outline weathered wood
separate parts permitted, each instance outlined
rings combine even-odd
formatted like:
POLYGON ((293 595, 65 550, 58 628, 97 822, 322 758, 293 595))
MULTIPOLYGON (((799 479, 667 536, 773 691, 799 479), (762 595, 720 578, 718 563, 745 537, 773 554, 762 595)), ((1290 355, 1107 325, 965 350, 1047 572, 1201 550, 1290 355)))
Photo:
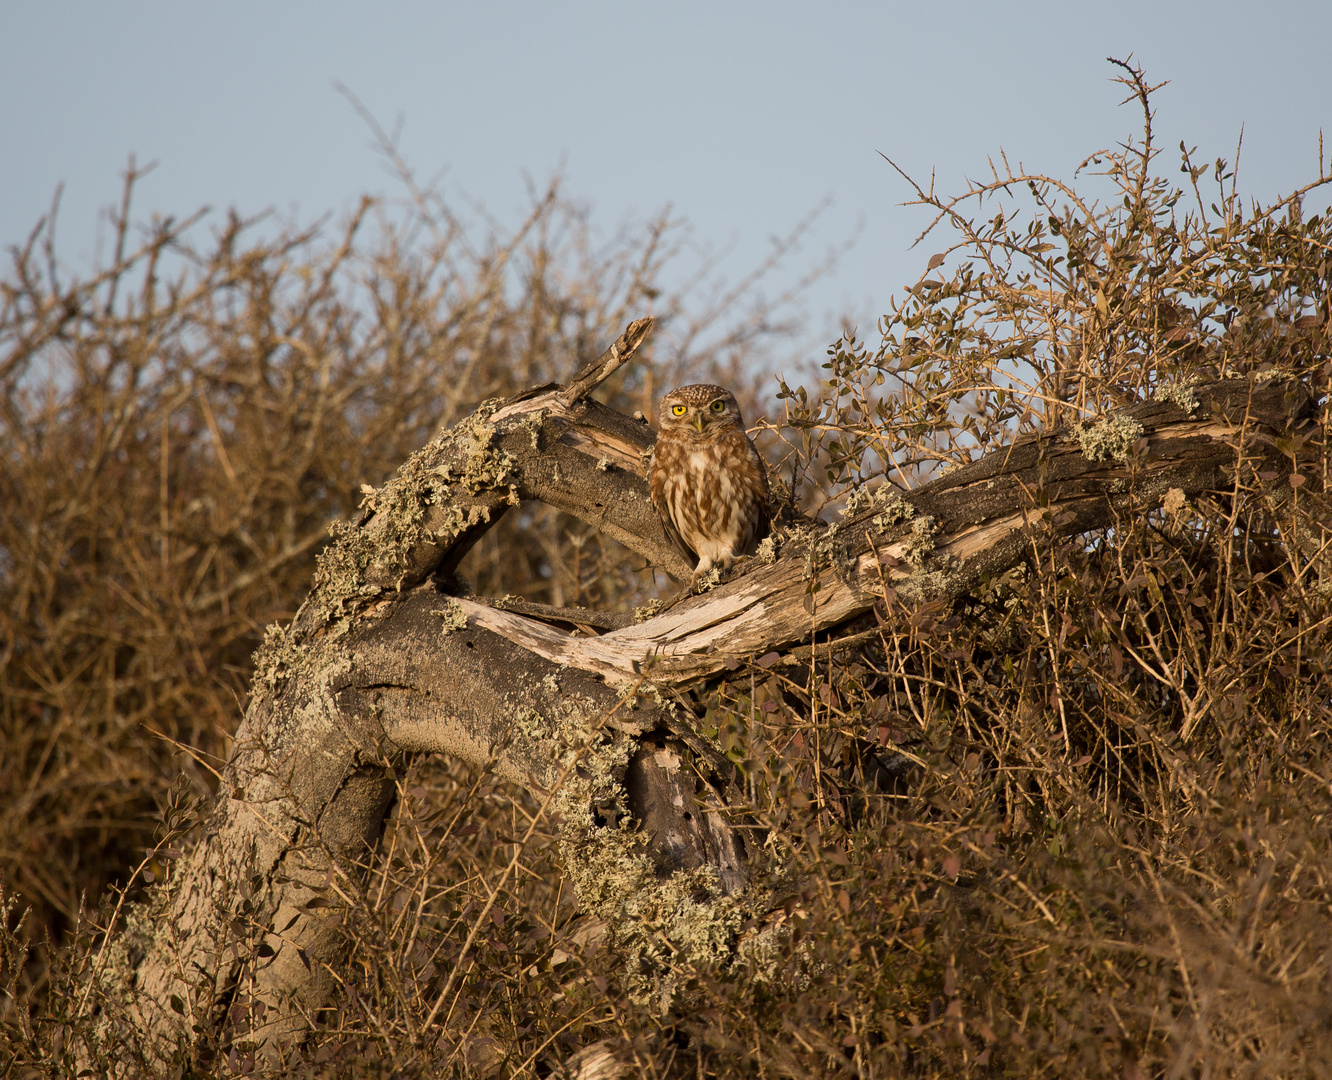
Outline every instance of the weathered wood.
POLYGON ((716 807, 702 804, 697 797, 697 782, 690 751, 680 740, 660 734, 644 740, 628 766, 624 781, 629 809, 644 830, 657 839, 653 846, 653 860, 659 876, 706 866, 714 868, 723 895, 738 893, 746 883, 743 842, 716 807))
POLYGON ((571 406, 589 396, 596 388, 630 360, 649 335, 654 325, 654 318, 648 317, 634 321, 628 326, 623 334, 598 358, 585 366, 573 375, 559 392, 560 399, 565 406, 571 406))
POLYGON ((525 601, 511 597, 489 600, 490 605, 499 609, 534 618, 547 623, 561 623, 574 627, 596 631, 620 629, 633 625, 638 620, 629 614, 578 607, 562 607, 525 601))

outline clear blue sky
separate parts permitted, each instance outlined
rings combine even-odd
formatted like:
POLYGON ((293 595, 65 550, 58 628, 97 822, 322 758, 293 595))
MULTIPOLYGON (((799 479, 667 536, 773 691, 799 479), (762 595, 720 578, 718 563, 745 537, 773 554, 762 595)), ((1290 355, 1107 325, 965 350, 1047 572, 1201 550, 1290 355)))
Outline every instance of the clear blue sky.
POLYGON ((847 311, 866 331, 892 291, 917 278, 935 244, 908 251, 925 218, 900 205, 910 193, 877 152, 948 191, 985 172, 987 156, 1006 150, 1012 162, 1067 178, 1085 155, 1137 132, 1137 109, 1121 106, 1106 57, 1134 55, 1152 81, 1171 80, 1156 99, 1164 168, 1174 169, 1181 137, 1209 158, 1231 156, 1244 125, 1241 189, 1265 200, 1316 175, 1319 128, 1327 127, 1332 154, 1332 0, 1237 2, 784 3, 505 3, 163 3, 44 0, 6 5, 0 24, 0 245, 20 241, 64 182, 60 251, 73 270, 91 262, 98 211, 113 201, 128 153, 158 166, 141 189, 139 211, 184 214, 206 204, 255 212, 271 206, 304 222, 350 206, 362 192, 394 192, 362 121, 332 84, 344 82, 387 127, 403 116, 402 149, 423 175, 447 166, 444 190, 464 190, 510 221, 524 202, 524 172, 541 181, 563 166, 569 193, 589 202, 605 230, 670 203, 692 223, 698 242, 735 248, 726 269, 736 279, 763 255, 770 236, 786 232, 826 196, 834 202, 789 274, 864 226, 836 276, 815 288, 808 307, 818 333, 847 311))

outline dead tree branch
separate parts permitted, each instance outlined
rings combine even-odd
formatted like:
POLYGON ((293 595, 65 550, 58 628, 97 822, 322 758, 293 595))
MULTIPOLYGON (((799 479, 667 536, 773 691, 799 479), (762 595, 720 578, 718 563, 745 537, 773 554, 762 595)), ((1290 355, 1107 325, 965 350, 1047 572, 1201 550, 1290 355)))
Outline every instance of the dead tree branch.
POLYGON ((1054 536, 1075 534, 1156 509, 1172 488, 1190 498, 1250 482, 1256 463, 1294 463, 1311 423, 1310 397, 1299 383, 1234 380, 1191 388, 1192 402, 1143 404, 1074 437, 1039 438, 1007 447, 907 494, 878 494, 871 507, 832 526, 804 529, 715 589, 640 623, 583 615, 585 626, 618 626, 599 636, 576 636, 544 619, 579 625, 579 612, 496 605, 448 595, 453 572, 465 552, 509 507, 533 498, 576 516, 680 579, 690 570, 667 540, 651 507, 644 476, 654 433, 645 425, 587 399, 589 392, 634 354, 652 326, 642 319, 564 388, 544 387, 479 409, 412 457, 392 480, 368 496, 360 523, 342 527, 321 561, 314 588, 289 628, 271 635, 256 659, 254 693, 203 837, 121 934, 102 973, 143 1035, 142 1054, 157 1061, 196 1041, 195 1025, 218 1025, 241 981, 277 1018, 263 1033, 272 1047, 294 1036, 329 996, 342 947, 338 929, 310 902, 341 876, 356 877, 371 860, 393 793, 393 768, 406 752, 446 753, 541 794, 550 794, 568 764, 570 747, 620 740, 628 761, 613 776, 652 842, 652 861, 660 876, 711 866, 721 896, 744 887, 743 845, 716 807, 703 806, 681 758, 702 740, 645 690, 678 688, 845 623, 890 596, 904 603, 962 598, 1054 536))

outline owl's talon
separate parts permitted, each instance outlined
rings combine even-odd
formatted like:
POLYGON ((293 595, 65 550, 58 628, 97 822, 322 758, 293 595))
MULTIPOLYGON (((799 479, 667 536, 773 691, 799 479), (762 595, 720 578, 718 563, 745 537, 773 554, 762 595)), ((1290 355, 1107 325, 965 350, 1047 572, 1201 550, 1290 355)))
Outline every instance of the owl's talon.
POLYGON ((696 570, 691 579, 690 591, 695 594, 700 594, 716 588, 726 580, 722 566, 714 565, 704 573, 696 570))

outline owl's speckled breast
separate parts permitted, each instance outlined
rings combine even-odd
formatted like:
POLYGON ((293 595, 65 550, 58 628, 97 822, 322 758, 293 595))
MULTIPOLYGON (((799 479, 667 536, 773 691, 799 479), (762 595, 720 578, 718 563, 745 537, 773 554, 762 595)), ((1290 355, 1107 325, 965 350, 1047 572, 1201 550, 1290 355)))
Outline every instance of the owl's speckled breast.
POLYGON ((716 564, 729 565, 736 557, 752 553, 766 529, 768 489, 765 464, 743 429, 733 395, 720 388, 691 387, 670 393, 663 400, 661 430, 654 453, 650 476, 652 499, 668 535, 696 565, 694 578, 706 573, 716 564), (708 409, 718 399, 696 392, 704 389, 716 392, 726 404, 725 415, 696 419, 692 412, 701 406, 708 409), (677 407, 684 402, 685 413, 667 414, 667 406, 677 407))

